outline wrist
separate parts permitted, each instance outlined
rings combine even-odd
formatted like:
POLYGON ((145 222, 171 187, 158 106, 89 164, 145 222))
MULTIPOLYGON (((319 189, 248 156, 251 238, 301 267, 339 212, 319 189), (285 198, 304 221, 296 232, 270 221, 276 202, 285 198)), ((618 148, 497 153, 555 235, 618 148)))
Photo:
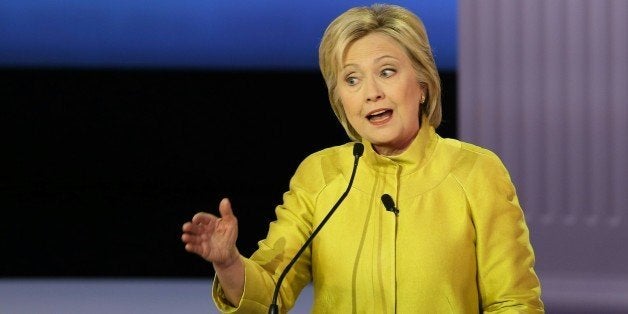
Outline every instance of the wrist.
POLYGON ((232 256, 226 260, 222 262, 213 262, 212 264, 215 270, 218 271, 227 271, 234 268, 239 267, 241 263, 241 257, 238 251, 236 250, 234 254, 232 254, 232 256))

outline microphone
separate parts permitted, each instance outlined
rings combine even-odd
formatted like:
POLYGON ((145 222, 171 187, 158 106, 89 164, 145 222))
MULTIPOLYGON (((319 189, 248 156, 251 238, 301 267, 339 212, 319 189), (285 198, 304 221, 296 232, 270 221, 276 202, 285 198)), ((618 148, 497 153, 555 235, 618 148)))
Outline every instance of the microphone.
POLYGON ((347 195, 353 183, 359 159, 362 155, 364 150, 363 144, 359 143, 355 143, 353 149, 353 154, 355 158, 352 172, 349 183, 345 191, 321 222, 312 233, 280 275, 274 289, 272 303, 269 308, 269 314, 279 314, 279 309, 277 304, 277 300, 281 284, 287 273, 303 252, 309 245, 317 234, 321 229, 347 195))
POLYGON ((399 213, 399 211, 395 206, 394 202, 392 198, 389 194, 384 194, 381 196, 381 200, 383 204, 387 211, 393 212, 397 217, 399 213))

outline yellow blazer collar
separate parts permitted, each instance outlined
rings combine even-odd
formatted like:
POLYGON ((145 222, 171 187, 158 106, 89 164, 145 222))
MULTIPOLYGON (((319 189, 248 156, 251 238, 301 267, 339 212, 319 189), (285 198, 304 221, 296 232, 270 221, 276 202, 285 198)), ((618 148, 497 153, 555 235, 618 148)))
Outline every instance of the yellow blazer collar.
POLYGON ((424 119, 421 127, 417 135, 410 145, 405 151, 398 155, 392 156, 384 156, 377 153, 373 148, 372 144, 366 140, 361 140, 364 147, 364 161, 377 171, 382 171, 388 173, 392 173, 397 167, 390 166, 400 166, 402 175, 415 172, 424 166, 432 154, 436 146, 439 137, 436 133, 434 127, 430 125, 428 121, 424 119))

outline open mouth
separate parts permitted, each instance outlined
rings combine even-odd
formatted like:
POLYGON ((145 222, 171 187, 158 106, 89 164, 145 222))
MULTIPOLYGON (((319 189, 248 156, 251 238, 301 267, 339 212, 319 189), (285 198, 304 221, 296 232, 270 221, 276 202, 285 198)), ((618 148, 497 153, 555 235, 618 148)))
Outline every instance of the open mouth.
POLYGON ((370 113, 365 117, 371 122, 376 123, 385 121, 391 117, 393 111, 390 109, 380 109, 382 110, 377 110, 370 113))

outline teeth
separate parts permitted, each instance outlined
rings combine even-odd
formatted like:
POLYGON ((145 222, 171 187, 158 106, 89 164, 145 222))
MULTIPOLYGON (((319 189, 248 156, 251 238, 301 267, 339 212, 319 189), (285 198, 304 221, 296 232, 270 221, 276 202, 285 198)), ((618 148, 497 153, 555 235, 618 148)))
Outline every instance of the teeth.
POLYGON ((375 111, 366 116, 367 119, 372 119, 382 115, 388 112, 390 110, 388 109, 384 109, 376 111, 375 111))
POLYGON ((384 109, 381 109, 383 110, 376 111, 369 114, 369 116, 373 116, 382 114, 386 112, 388 110, 384 109))

